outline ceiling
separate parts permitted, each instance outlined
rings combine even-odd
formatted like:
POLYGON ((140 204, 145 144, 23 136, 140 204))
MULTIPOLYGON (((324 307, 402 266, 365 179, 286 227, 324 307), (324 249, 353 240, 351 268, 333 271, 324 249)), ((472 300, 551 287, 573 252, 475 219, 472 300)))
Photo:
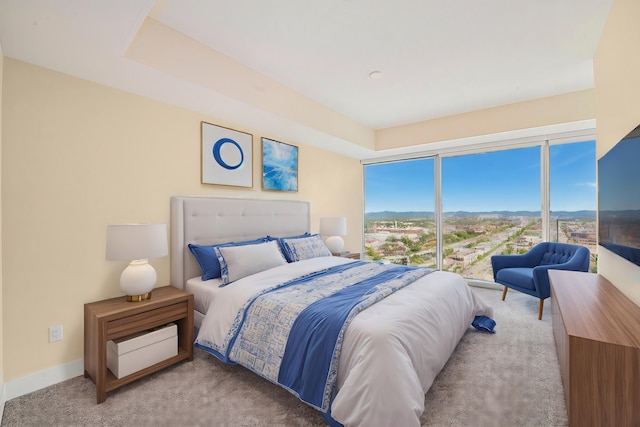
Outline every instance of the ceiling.
POLYGON ((219 90, 204 87, 168 71, 132 60, 125 54, 146 19, 150 18, 227 57, 372 131, 485 108, 586 89, 593 87, 593 58, 613 0, 384 0, 325 0, 321 1, 275 0, 231 1, 211 0, 0 0, 0 45, 4 55, 95 82, 238 123, 268 130, 275 136, 314 143, 361 158, 372 155, 371 148, 351 147, 346 141, 323 134, 310 126, 304 126, 219 90), (383 73, 378 79, 368 77, 373 70, 383 73))

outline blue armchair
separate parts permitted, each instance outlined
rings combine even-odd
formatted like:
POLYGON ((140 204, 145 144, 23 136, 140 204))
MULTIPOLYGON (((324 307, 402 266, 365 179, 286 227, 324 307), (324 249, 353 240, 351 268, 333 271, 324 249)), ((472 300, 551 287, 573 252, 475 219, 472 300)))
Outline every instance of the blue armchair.
POLYGON ((494 281, 505 286, 502 297, 503 302, 509 288, 540 298, 538 319, 541 320, 544 302, 550 295, 550 287, 548 275, 548 269, 557 269, 588 272, 590 257, 590 251, 585 247, 571 244, 551 242, 541 242, 526 253, 521 255, 495 255, 491 257, 494 281))

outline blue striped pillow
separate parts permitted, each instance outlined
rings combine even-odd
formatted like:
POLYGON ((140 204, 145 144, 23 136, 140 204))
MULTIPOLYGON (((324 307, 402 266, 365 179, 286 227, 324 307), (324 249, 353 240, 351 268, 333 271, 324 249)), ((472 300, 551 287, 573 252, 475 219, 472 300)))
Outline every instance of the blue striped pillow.
POLYGON ((319 234, 315 234, 307 237, 291 238, 283 238, 279 240, 282 250, 288 262, 294 262, 307 259, 326 256, 333 256, 319 234))

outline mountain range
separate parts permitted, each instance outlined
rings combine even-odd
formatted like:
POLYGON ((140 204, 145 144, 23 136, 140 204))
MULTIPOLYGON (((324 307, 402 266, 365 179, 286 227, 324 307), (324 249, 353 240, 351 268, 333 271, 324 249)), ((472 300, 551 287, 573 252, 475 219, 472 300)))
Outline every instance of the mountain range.
MULTIPOLYGON (((404 212, 388 211, 370 212, 365 213, 365 219, 384 219, 407 220, 419 218, 433 217, 435 212, 423 211, 408 211, 404 212)), ((487 211, 479 212, 457 211, 455 212, 443 212, 444 216, 449 216, 472 217, 480 215, 522 216, 541 216, 541 211, 487 211)), ((580 210, 578 211, 555 211, 550 214, 554 218, 570 219, 581 218, 596 219, 596 210, 580 210)))

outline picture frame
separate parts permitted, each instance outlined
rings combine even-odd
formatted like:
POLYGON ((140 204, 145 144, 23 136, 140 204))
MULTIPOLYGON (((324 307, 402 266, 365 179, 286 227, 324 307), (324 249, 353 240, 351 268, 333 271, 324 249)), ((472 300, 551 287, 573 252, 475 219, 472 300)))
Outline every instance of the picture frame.
POLYGON ((253 188, 253 135, 248 133, 208 123, 203 121, 201 125, 201 183, 244 187, 253 188))
POLYGON ((263 190, 273 191, 298 192, 298 147, 271 139, 262 137, 262 186, 263 190))

